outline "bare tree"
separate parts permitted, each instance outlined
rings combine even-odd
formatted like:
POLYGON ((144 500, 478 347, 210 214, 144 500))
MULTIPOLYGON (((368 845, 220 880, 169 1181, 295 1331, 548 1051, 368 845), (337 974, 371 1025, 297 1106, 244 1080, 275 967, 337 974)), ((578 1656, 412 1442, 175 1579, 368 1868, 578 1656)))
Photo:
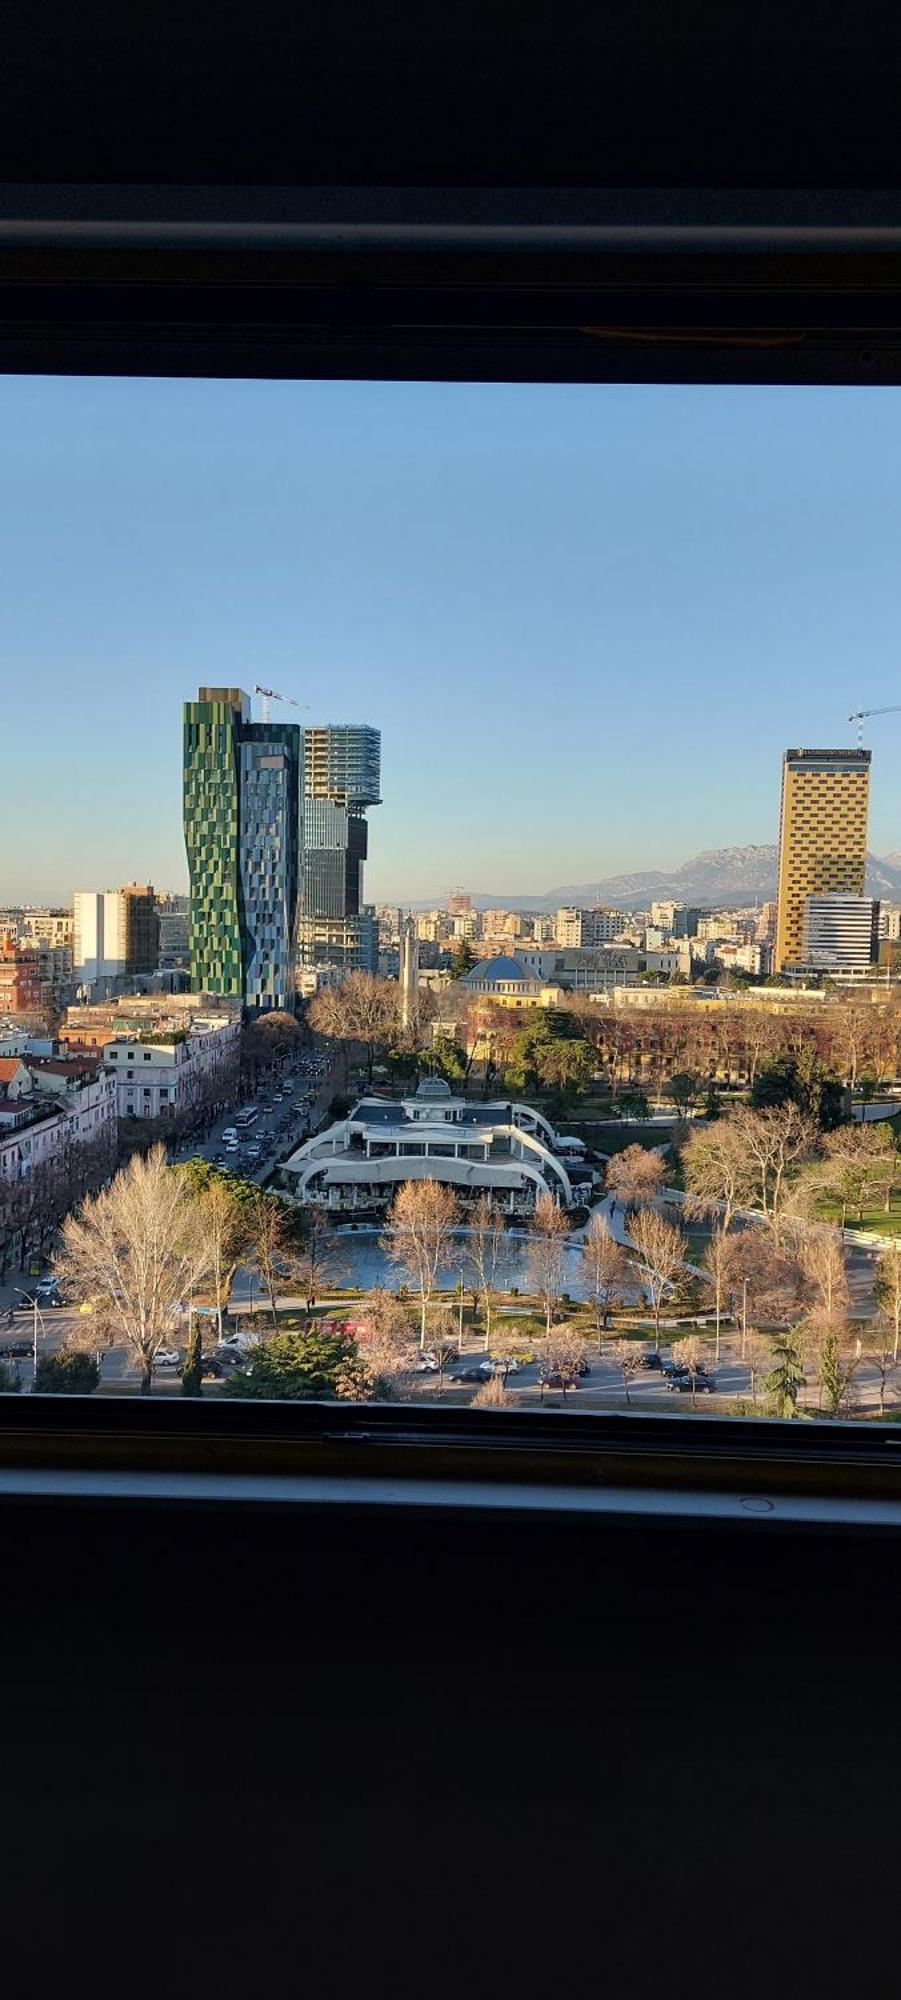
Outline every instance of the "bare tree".
POLYGON ((659 1192, 664 1180, 665 1170, 660 1154, 637 1144, 631 1144, 610 1158, 606 1170, 606 1189, 627 1207, 634 1207, 652 1200, 659 1192))
POLYGON ((697 1215, 718 1214, 724 1231, 728 1231, 736 1209, 750 1198, 754 1185, 754 1168, 732 1117, 725 1117, 692 1130, 681 1151, 681 1161, 688 1198, 686 1205, 688 1212, 697 1215))
POLYGON ((345 1274, 347 1267, 347 1253, 328 1211, 319 1204, 313 1204, 298 1211, 298 1236, 293 1258, 293 1270, 305 1289, 308 1312, 314 1305, 324 1283, 336 1284, 345 1274))
POLYGON ((724 1296, 728 1298, 730 1311, 739 1324, 741 1332, 740 1355, 744 1359, 750 1312, 752 1321, 785 1319, 797 1310, 803 1288, 803 1277, 797 1264, 784 1250, 777 1249, 770 1234, 754 1224, 735 1233, 729 1239, 729 1251, 723 1279, 724 1296))
POLYGON ((721 1338, 721 1320, 724 1301, 728 1294, 729 1279, 734 1268, 733 1247, 736 1239, 727 1233, 727 1225, 723 1222, 713 1230, 704 1251, 702 1264, 714 1287, 715 1317, 715 1358, 719 1362, 721 1338))
POLYGON ((416 1285, 420 1296, 420 1348, 425 1349, 428 1308, 435 1290, 439 1271, 448 1265, 452 1234, 460 1219, 459 1205, 453 1191, 433 1179, 407 1181, 398 1188, 387 1220, 382 1246, 393 1264, 404 1270, 416 1285))
POLYGON ((176 1305, 207 1279, 211 1265, 209 1243, 200 1205, 180 1175, 167 1167, 164 1149, 158 1145, 146 1156, 135 1156, 103 1192, 86 1200, 78 1214, 67 1217, 54 1269, 78 1298, 98 1304, 101 1324, 118 1333, 132 1350, 141 1369, 141 1393, 150 1394, 156 1352, 171 1335, 176 1305))
POLYGON ((199 1197, 199 1207, 210 1260, 210 1272, 219 1341, 223 1336, 223 1309, 228 1299, 237 1262, 252 1240, 251 1224, 244 1205, 238 1201, 226 1181, 219 1175, 211 1178, 205 1190, 199 1197))
POLYGON ((797 1258, 804 1278, 807 1295, 813 1305, 830 1319, 845 1312, 850 1302, 850 1291, 839 1231, 827 1223, 806 1231, 798 1243, 797 1258))
POLYGON ((273 1330, 278 1328, 277 1295, 280 1285, 297 1274, 297 1214, 277 1195, 257 1191, 248 1204, 249 1241, 269 1303, 273 1330))
POLYGON ((378 1050, 389 1043, 400 1027, 400 995, 397 983, 364 971, 352 971, 337 986, 324 988, 311 1002, 308 1011, 309 1024, 317 1032, 343 1041, 361 1043, 366 1053, 368 1080, 371 1086, 374 1063, 378 1050))
POLYGON ((754 1167, 755 1192, 760 1211, 778 1248, 791 1192, 793 1171, 811 1158, 816 1149, 818 1134, 814 1121, 793 1102, 757 1111, 742 1106, 729 1118, 754 1167))
POLYGON ((893 1352, 894 1330, 892 1319, 886 1312, 880 1311, 868 1321, 860 1323, 857 1336, 861 1340, 862 1354, 876 1369, 879 1382, 879 1416, 885 1415, 886 1390, 888 1374, 893 1365, 893 1352))
POLYGON ((630 1239, 637 1254, 642 1282, 647 1292, 653 1315, 655 1330, 655 1348, 659 1351, 659 1324, 663 1298, 682 1268, 684 1261, 684 1238, 681 1231, 652 1209, 645 1209, 629 1215, 628 1227, 630 1239))
POLYGON ((628 1269, 628 1261, 622 1245, 613 1237, 605 1217, 597 1208, 591 1215, 581 1240, 580 1253, 582 1265, 593 1292, 597 1346, 600 1354, 603 1333, 607 1326, 611 1307, 621 1299, 623 1285, 628 1269))
POLYGON ((503 1289, 503 1281, 510 1275, 514 1254, 514 1247, 506 1231, 502 1212, 487 1193, 483 1193, 467 1217, 467 1233, 463 1250, 463 1263, 470 1276, 472 1291, 480 1296, 484 1306, 485 1350, 490 1349, 492 1312, 498 1291, 503 1289))
POLYGON ((538 1294, 545 1316, 546 1336, 550 1336, 554 1311, 565 1288, 565 1248, 570 1232, 566 1217, 550 1194, 540 1194, 529 1222, 529 1236, 526 1251, 526 1267, 530 1288, 538 1294))
POLYGON ((564 1323, 548 1325, 543 1343, 543 1365, 539 1375, 542 1402, 545 1386, 560 1388, 564 1401, 568 1391, 576 1386, 580 1378, 580 1364, 584 1355, 584 1340, 564 1323))
POLYGON ((744 1010, 742 1026, 746 1069, 748 1082, 753 1085, 761 1064, 766 1057, 774 1053, 779 1044, 779 1023, 759 1008, 748 1008, 744 1010))
POLYGON ((630 1381, 642 1368, 642 1350, 638 1343, 625 1339, 619 1339, 609 1344, 608 1353, 612 1365, 618 1369, 622 1379, 626 1404, 630 1403, 629 1386, 630 1381))
POLYGON ((673 1360, 676 1365, 687 1370, 691 1383, 692 1408, 696 1407, 696 1387, 698 1375, 703 1373, 705 1356, 703 1344, 697 1335, 689 1335, 674 1343, 671 1351, 673 1360))
POLYGON ((772 1359, 772 1343, 756 1329, 749 1329, 746 1334, 744 1344, 744 1357, 749 1375, 749 1381, 752 1400, 757 1403, 757 1387, 759 1376, 769 1365, 772 1359))
POLYGON ((394 1293, 378 1287, 361 1301, 356 1335, 358 1355, 369 1382, 371 1393, 376 1396, 396 1396, 414 1371, 419 1348, 409 1309, 394 1293))
POLYGON ((429 1335, 429 1351, 437 1365, 438 1387, 439 1395, 443 1389, 445 1372, 450 1362, 459 1352, 457 1337, 455 1330, 453 1310, 443 1305, 437 1313, 433 1313, 429 1335))
POLYGON ((901 1341, 901 1240, 896 1239, 879 1257, 876 1264, 875 1295, 878 1303, 891 1322, 893 1330, 892 1363, 897 1366, 901 1341))
POLYGON ((493 1374, 476 1391, 470 1407, 491 1409, 509 1407, 511 1400, 504 1381, 499 1374, 493 1374))

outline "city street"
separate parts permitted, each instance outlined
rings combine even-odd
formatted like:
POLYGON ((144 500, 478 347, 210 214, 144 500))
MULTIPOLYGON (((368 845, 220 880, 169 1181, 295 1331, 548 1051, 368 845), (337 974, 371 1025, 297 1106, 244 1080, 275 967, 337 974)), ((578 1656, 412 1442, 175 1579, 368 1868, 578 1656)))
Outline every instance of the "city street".
POLYGON ((193 1141, 174 1147, 171 1157, 177 1164, 195 1156, 231 1169, 242 1177, 262 1185, 276 1168, 324 1118, 335 1089, 336 1058, 320 1038, 307 1037, 277 1077, 259 1085, 254 1098, 246 1097, 221 1116, 203 1141, 193 1141), (237 1123, 237 1112, 254 1103, 259 1115, 244 1135, 238 1127, 238 1146, 230 1150, 223 1134, 237 1123))

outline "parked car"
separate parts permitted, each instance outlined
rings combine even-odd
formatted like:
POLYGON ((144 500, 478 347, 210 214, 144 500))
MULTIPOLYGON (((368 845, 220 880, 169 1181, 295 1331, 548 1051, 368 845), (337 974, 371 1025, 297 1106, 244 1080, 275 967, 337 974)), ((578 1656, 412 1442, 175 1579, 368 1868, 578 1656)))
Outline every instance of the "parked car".
POLYGON ((672 1361, 662 1361, 660 1365, 663 1376, 668 1380, 676 1379, 688 1372, 682 1364, 678 1364, 672 1361))
POLYGON ((579 1373, 578 1369, 571 1373, 555 1369, 540 1368, 538 1377, 539 1385, 545 1387, 563 1389, 569 1389, 578 1387, 579 1373))
POLYGON ((243 1356, 259 1343, 256 1335, 239 1329, 225 1336, 217 1346, 215 1353, 217 1358, 243 1356))
POLYGON ((669 1391, 677 1393, 691 1393, 693 1386, 695 1393, 714 1393, 716 1389, 716 1383, 715 1379, 703 1373, 699 1373, 695 1376, 693 1385, 691 1376, 686 1372, 670 1379, 666 1385, 669 1391))
POLYGON ((452 1380, 464 1383, 474 1383, 481 1384, 485 1379, 481 1365, 473 1366, 455 1372, 452 1380))
POLYGON ((177 1368, 181 1362, 181 1355, 179 1350, 162 1346, 157 1349, 153 1359, 153 1368, 177 1368))
POLYGON ((664 1364, 658 1350, 651 1350, 642 1355, 641 1366, 646 1369, 663 1371, 664 1367, 671 1368, 674 1364, 664 1364))
POLYGON ((33 1306, 36 1300, 39 1307, 49 1306, 53 1307, 62 1306, 65 1302, 59 1283, 54 1277, 46 1277, 25 1289, 21 1296, 21 1303, 33 1306))
POLYGON ((518 1372, 521 1364, 517 1359, 513 1358, 509 1360, 488 1356, 479 1365, 480 1373, 484 1376, 489 1377, 495 1374, 502 1374, 518 1372))
POLYGON ((31 1356, 33 1352, 33 1343, 31 1338, 15 1338, 0 1344, 0 1360, 25 1358, 31 1356))

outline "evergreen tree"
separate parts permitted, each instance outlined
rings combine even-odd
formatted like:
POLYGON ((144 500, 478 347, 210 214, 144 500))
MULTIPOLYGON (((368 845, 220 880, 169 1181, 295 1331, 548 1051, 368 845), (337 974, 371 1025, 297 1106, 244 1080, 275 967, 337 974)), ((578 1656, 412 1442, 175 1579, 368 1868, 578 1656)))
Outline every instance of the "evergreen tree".
POLYGON ((276 1334, 252 1350, 248 1369, 233 1376, 226 1382, 224 1394, 238 1398, 318 1400, 331 1399, 344 1391, 346 1382, 356 1367, 356 1352, 353 1342, 339 1334, 326 1333, 314 1324, 304 1331, 276 1334))
POLYGON ((199 1317, 195 1314, 191 1314, 188 1344, 181 1372, 181 1393, 185 1396, 195 1397, 202 1395, 201 1324, 199 1317))
POLYGON ((57 1353, 41 1357, 38 1362, 34 1384, 34 1392, 46 1394, 90 1394, 97 1388, 99 1380, 97 1362, 91 1354, 77 1349, 62 1349, 57 1353))
POLYGON ((797 1413, 798 1396, 805 1380, 800 1348, 796 1335, 791 1329, 778 1334, 773 1343, 773 1367, 767 1376, 765 1385, 773 1399, 776 1415, 786 1418, 794 1417, 797 1413))
POLYGON ((473 949, 468 939, 462 937, 457 944, 451 959, 449 969, 452 978, 456 980, 465 976, 472 968, 476 961, 473 949))

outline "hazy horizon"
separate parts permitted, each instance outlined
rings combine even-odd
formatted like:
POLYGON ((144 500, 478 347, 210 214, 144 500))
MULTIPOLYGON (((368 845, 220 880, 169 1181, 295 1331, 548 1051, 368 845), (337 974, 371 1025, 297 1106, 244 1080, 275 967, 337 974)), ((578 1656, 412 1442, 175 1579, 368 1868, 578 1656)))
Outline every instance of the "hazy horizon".
MULTIPOLYGON (((852 744, 849 710, 890 703, 897 689, 897 555, 901 522, 901 390, 158 381, 8 377, 0 381, 5 558, 3 861, 0 902, 70 901, 73 890, 144 878, 177 892, 188 886, 181 830, 181 705, 202 684, 272 684, 311 706, 287 719, 368 721, 383 731, 383 806, 371 811, 368 901, 439 898, 452 883, 512 897, 650 868, 671 870, 702 850, 777 840, 781 756, 788 744, 852 744)), ((869 848, 878 855, 897 851, 901 716, 874 720, 869 848)))

